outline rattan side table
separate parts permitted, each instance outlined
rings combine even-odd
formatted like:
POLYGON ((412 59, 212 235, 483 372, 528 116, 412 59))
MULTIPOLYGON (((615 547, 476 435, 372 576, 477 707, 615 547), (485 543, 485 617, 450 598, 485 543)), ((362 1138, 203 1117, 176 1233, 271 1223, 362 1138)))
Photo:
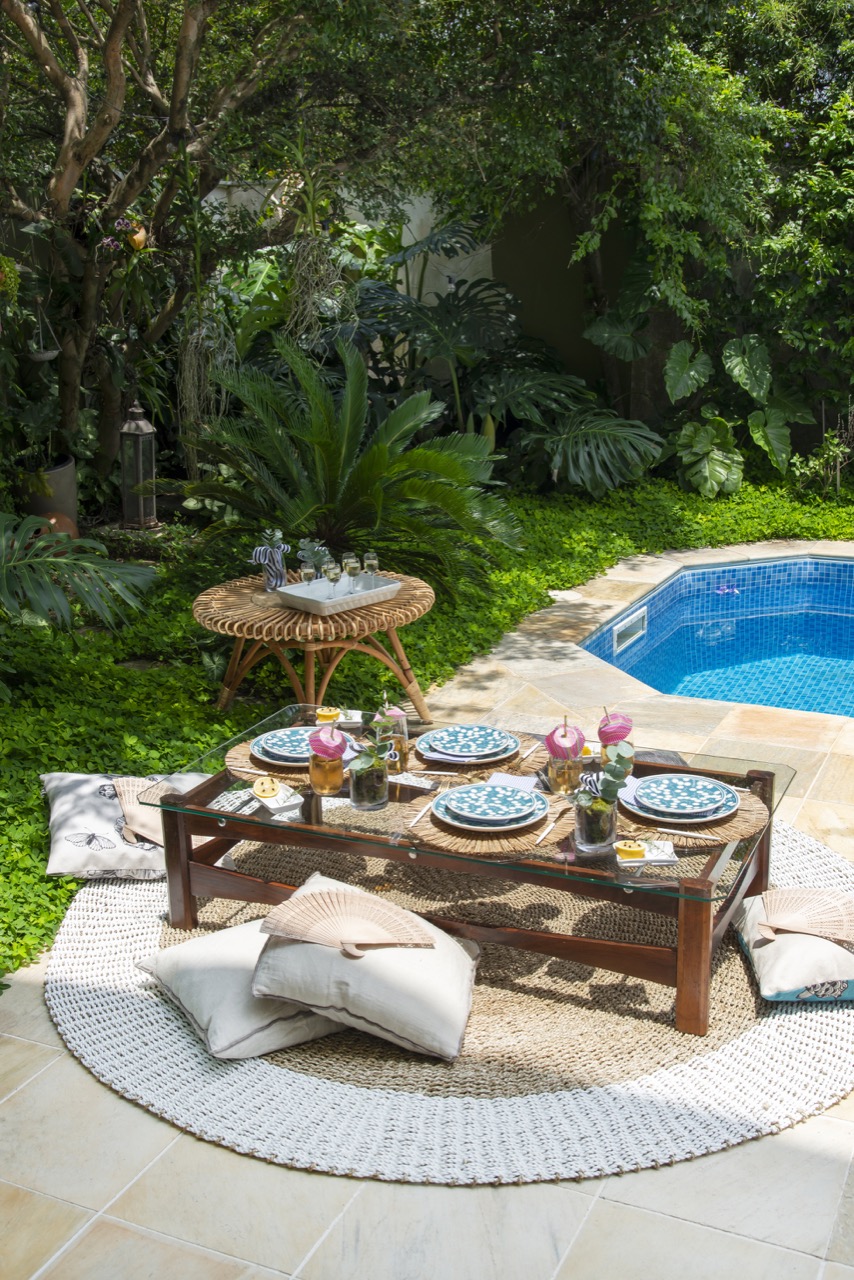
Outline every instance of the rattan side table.
POLYGON ((218 709, 227 709, 246 674, 263 659, 273 655, 285 670, 298 703, 322 704, 331 678, 341 659, 349 652, 362 652, 377 659, 393 672, 423 722, 429 723, 432 718, 396 630, 426 614, 434 604, 435 594, 428 584, 414 577, 386 574, 403 582, 401 588, 392 601, 361 607, 325 617, 275 605, 267 606, 256 601, 263 592, 263 577, 244 577, 208 589, 196 598, 192 609, 195 620, 206 629, 235 638, 235 644, 217 701, 218 709), (304 682, 301 682, 287 654, 288 650, 299 649, 305 653, 304 682))

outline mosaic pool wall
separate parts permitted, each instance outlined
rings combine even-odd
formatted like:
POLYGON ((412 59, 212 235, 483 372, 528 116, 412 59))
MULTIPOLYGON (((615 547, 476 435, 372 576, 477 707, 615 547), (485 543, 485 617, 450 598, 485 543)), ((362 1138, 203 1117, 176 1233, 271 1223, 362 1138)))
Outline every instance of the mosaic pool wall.
POLYGON ((581 647, 663 692, 854 714, 854 561, 828 558, 801 558, 722 565, 683 570, 589 637, 581 647), (645 605, 648 630, 618 653, 614 652, 614 634, 645 605))

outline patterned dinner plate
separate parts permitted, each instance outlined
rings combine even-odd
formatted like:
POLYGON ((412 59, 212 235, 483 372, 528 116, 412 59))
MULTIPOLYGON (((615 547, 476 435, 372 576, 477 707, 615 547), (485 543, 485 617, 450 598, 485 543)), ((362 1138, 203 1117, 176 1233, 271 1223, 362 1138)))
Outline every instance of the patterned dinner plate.
POLYGON ((541 820, 549 812, 549 803, 547 798, 542 792, 524 793, 532 795, 534 802, 534 810, 525 816, 512 819, 481 821, 471 818, 462 818, 449 811, 447 802, 452 793, 439 793, 435 798, 431 807, 435 816, 445 823, 459 829, 484 835, 491 834, 499 835, 506 832, 523 828, 541 820))
POLYGON ((536 810, 535 793, 516 787, 481 783, 455 788, 446 793, 447 809, 459 819, 473 819, 492 823, 525 818, 536 810))
POLYGON ((507 732, 491 726, 473 725, 457 725, 438 730, 429 731, 418 738, 418 746, 429 752, 456 757, 465 760, 503 755, 511 749, 518 749, 519 740, 507 732))
POLYGON ((636 785, 633 798, 634 804, 654 816, 673 819, 710 817, 738 802, 737 794, 731 787, 714 779, 690 774, 664 774, 639 779, 636 785))
MULTIPOLYGON (((317 731, 317 726, 306 726, 270 731, 253 740, 250 745, 251 752, 264 760, 288 764, 308 764, 310 753, 309 737, 317 731)), ((354 741, 349 735, 345 734, 348 746, 351 750, 356 748, 354 741)))
POLYGON ((418 754, 423 760, 457 764, 463 766, 474 766, 481 765, 486 766, 503 762, 516 755, 519 749, 519 740, 514 738, 508 748, 497 754, 469 757, 450 756, 444 753, 432 752, 417 745, 418 754))

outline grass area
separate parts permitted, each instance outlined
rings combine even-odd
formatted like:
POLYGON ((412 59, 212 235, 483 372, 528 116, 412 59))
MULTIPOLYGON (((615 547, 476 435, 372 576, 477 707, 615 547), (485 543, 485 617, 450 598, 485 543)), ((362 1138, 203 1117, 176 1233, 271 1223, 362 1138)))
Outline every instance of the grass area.
MULTIPOLYGON (((179 532, 151 544, 162 556, 158 578, 142 612, 114 633, 85 626, 68 635, 37 627, 8 627, 0 636, 0 661, 12 667, 13 704, 2 708, 0 805, 11 816, 0 833, 0 973, 29 962, 51 940, 78 882, 45 878, 48 847, 47 817, 38 774, 57 771, 144 774, 173 771, 290 700, 281 670, 271 662, 258 667, 228 714, 214 711, 213 702, 229 643, 200 629, 192 618, 190 604, 200 589, 247 572, 247 546, 223 544, 206 550, 179 532)), ((629 554, 777 538, 854 539, 854 502, 796 498, 784 489, 744 486, 738 494, 711 503, 666 481, 650 481, 600 500, 518 497, 509 499, 525 530, 526 547, 517 553, 496 545, 485 579, 461 582, 457 601, 440 600, 432 612, 403 632, 406 649, 422 687, 448 679, 461 664, 486 651, 527 614, 549 603, 548 589, 571 589, 629 554)), ((328 697, 346 706, 372 705, 385 687, 396 689, 390 674, 365 656, 351 655, 335 675, 328 697)), ((116 539, 116 551, 148 546, 143 539, 116 539)))

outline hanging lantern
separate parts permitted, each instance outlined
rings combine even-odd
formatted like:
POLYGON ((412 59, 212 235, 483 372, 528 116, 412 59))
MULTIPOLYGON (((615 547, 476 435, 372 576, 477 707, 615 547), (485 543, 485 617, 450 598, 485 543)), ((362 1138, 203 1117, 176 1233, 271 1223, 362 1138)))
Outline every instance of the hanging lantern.
POLYGON ((135 402, 129 411, 128 418, 120 428, 120 447, 123 526, 129 528, 148 528, 157 526, 156 501, 154 494, 156 432, 151 423, 147 421, 139 403, 135 402), (150 492, 142 493, 134 491, 143 484, 150 492))

